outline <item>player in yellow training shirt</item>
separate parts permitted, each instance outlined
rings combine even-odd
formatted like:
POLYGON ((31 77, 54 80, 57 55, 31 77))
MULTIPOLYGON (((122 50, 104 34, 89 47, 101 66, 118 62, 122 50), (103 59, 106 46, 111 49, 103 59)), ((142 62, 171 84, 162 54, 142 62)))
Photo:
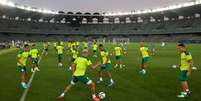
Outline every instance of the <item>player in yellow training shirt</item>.
POLYGON ((88 49, 88 43, 87 42, 83 42, 84 49, 88 49))
POLYGON ((114 67, 117 68, 118 67, 122 68, 126 66, 124 65, 123 65, 121 60, 123 51, 122 52, 122 48, 120 46, 116 46, 114 49, 114 53, 116 61, 116 63, 114 67))
POLYGON ((187 77, 191 75, 192 71, 193 61, 191 54, 187 51, 186 46, 183 44, 178 44, 177 46, 178 50, 180 53, 180 58, 181 60, 179 66, 180 70, 179 79, 181 82, 182 92, 178 95, 176 96, 180 98, 184 98, 190 95, 190 92, 187 80, 187 77))
MULTIPOLYGON (((74 61, 75 61, 78 56, 79 53, 76 46, 72 46, 71 51, 71 63, 72 61, 71 65, 72 65, 74 61)), ((72 66, 70 66, 68 70, 71 70, 72 68, 72 66)))
POLYGON ((85 49, 84 51, 83 49, 82 56, 77 58, 76 58, 72 66, 73 70, 72 78, 70 84, 66 86, 63 92, 59 97, 56 98, 59 100, 63 100, 66 93, 68 93, 68 92, 71 88, 72 87, 78 82, 80 82, 84 84, 88 85, 89 88, 91 92, 92 98, 93 101, 100 101, 100 99, 96 96, 95 91, 95 83, 85 75, 86 71, 89 66, 94 69, 97 67, 98 67, 98 63, 92 64, 92 63, 89 59, 88 61, 88 56, 89 52, 85 49))
POLYGON ((25 90, 27 87, 27 60, 29 56, 29 48, 28 44, 25 44, 23 49, 20 49, 17 55, 16 59, 17 63, 17 66, 19 70, 21 73, 21 79, 20 77, 21 81, 21 85, 25 90))
POLYGON ((56 50, 57 44, 55 41, 53 44, 54 49, 56 50))
POLYGON ((44 54, 47 55, 48 55, 48 51, 49 43, 48 41, 43 44, 44 50, 44 54))
POLYGON ((93 57, 97 57, 97 52, 98 46, 95 40, 92 46, 93 53, 93 57))
POLYGON ((60 45, 64 47, 64 42, 62 41, 60 41, 60 45))
POLYGON ((40 71, 38 67, 38 60, 39 52, 37 48, 36 49, 36 44, 32 44, 32 47, 29 53, 30 57, 32 61, 32 67, 31 72, 40 71))
POLYGON ((62 61, 62 57, 64 48, 60 43, 59 41, 58 44, 56 48, 58 56, 58 66, 62 67, 63 66, 62 61))
POLYGON ((110 80, 109 84, 110 88, 114 83, 113 78, 112 80, 112 76, 110 72, 111 66, 111 61, 109 56, 109 52, 108 52, 105 50, 103 45, 101 43, 99 46, 101 58, 102 58, 102 63, 99 71, 98 72, 99 80, 97 82, 98 84, 102 82, 103 81, 102 74, 104 71, 107 75, 107 76, 109 79, 110 80))
POLYGON ((141 67, 142 70, 139 72, 142 74, 146 74, 146 70, 148 66, 147 64, 150 57, 149 54, 149 49, 146 47, 145 47, 143 42, 141 42, 140 45, 140 50, 142 58, 141 67))
POLYGON ((80 42, 78 40, 76 43, 76 48, 79 48, 80 44, 80 42))

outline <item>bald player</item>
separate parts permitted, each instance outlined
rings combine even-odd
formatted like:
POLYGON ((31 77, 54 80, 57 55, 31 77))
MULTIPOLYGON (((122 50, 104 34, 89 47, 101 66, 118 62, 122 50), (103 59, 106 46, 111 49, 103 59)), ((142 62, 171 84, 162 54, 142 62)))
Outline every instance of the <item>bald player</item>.
POLYGON ((92 80, 87 77, 85 73, 88 67, 92 67, 90 68, 94 69, 98 67, 98 63, 92 64, 92 63, 88 58, 89 53, 88 50, 85 49, 84 51, 83 49, 82 56, 79 57, 75 59, 75 60, 72 66, 72 73, 73 71, 72 79, 69 85, 66 86, 64 90, 61 94, 57 99, 59 100, 63 100, 66 93, 68 93, 71 88, 78 82, 80 82, 86 85, 88 85, 89 88, 91 92, 92 100, 95 101, 100 101, 100 99, 96 96, 95 89, 95 84, 92 80))

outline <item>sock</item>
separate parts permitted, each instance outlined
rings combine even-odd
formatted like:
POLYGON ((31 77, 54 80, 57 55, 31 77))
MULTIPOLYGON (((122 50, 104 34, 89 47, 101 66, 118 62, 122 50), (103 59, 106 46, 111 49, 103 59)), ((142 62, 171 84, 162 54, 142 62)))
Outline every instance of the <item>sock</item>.
POLYGON ((113 79, 110 79, 110 82, 113 83, 114 83, 113 79))
POLYGON ((63 93, 59 96, 65 96, 65 93, 63 93))
POLYGON ((69 69, 70 70, 73 68, 70 66, 69 69))
POLYGON ((144 69, 142 69, 142 71, 147 71, 144 69))
POLYGON ((35 67, 34 70, 39 70, 39 68, 37 67, 35 67))
POLYGON ((92 94, 92 98, 95 98, 97 96, 94 94, 92 94))
POLYGON ((23 86, 26 86, 26 83, 25 82, 21 82, 22 87, 23 86))
POLYGON ((21 82, 21 84, 27 84, 25 82, 21 82))
POLYGON ((101 81, 103 81, 103 78, 101 77, 98 79, 101 81))
POLYGON ((183 92, 180 94, 184 95, 187 95, 187 92, 183 92))
POLYGON ((189 92, 189 89, 186 89, 186 92, 189 92))

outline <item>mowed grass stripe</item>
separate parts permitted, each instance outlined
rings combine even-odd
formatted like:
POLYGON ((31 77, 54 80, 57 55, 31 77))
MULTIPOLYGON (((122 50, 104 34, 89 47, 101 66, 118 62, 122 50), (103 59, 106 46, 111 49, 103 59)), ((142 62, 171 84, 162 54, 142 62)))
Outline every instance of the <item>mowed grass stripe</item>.
POLYGON ((40 66, 41 68, 40 75, 36 75, 36 79, 37 78, 33 83, 32 86, 31 91, 28 95, 27 97, 27 101, 45 101, 43 100, 50 101, 55 101, 56 96, 57 97, 61 90, 63 90, 64 85, 66 85, 71 78, 70 72, 68 71, 67 70, 67 55, 66 51, 64 51, 63 60, 63 64, 64 66, 62 68, 57 66, 57 54, 55 50, 51 45, 49 48, 48 55, 43 57, 43 62, 42 60, 40 66), (62 81, 64 82, 61 82, 62 81), (38 96, 39 95, 41 96, 38 96))
MULTIPOLYGON (((141 61, 139 50, 139 45, 135 43, 128 46, 128 55, 125 57, 123 57, 123 60, 126 65, 126 69, 122 70, 118 69, 112 69, 112 74, 114 78, 115 82, 115 86, 111 88, 108 87, 108 80, 104 75, 104 83, 100 85, 97 85, 97 90, 98 92, 102 91, 106 92, 107 97, 104 101, 137 101, 170 101, 168 100, 176 101, 181 99, 177 99, 176 96, 180 90, 180 83, 177 77, 179 72, 178 70, 170 68, 172 64, 177 64, 179 61, 179 56, 178 52, 176 48, 176 44, 170 44, 166 47, 161 47, 159 43, 156 46, 156 55, 151 57, 149 64, 148 74, 144 77, 139 74, 139 69, 141 61)), ((40 73, 37 77, 38 79, 33 83, 32 92, 30 92, 27 101, 42 101, 46 100, 51 101, 55 101, 56 96, 60 94, 66 84, 68 84, 71 78, 71 73, 66 70, 66 64, 64 68, 57 68, 57 55, 52 47, 50 53, 44 60, 42 64, 45 70, 40 73)), ((86 86, 80 83, 78 83, 66 96, 64 101, 90 101, 89 93, 90 94, 86 86)), ((87 76, 91 78, 95 82, 97 79, 97 70, 93 70, 89 69, 87 72, 87 76)), ((189 45, 189 51, 200 56, 200 54, 195 53, 194 49, 200 49, 199 45, 189 45)), ((186 101, 193 100, 197 100, 199 93, 193 93, 192 97, 191 97, 186 101)), ((107 48, 111 53, 114 45, 107 44, 107 48)), ((67 63, 66 60, 68 58, 65 51, 64 58, 65 59, 64 63, 67 63)), ((115 63, 114 58, 112 55, 112 67, 115 63)), ((199 89, 198 86, 192 86, 192 89, 199 89)), ((193 81, 193 84, 199 83, 201 81, 193 81)), ((194 73, 197 78, 201 74, 194 73)), ((193 92, 200 92, 197 90, 193 90, 193 92)), ((200 59, 200 57, 195 56, 195 58, 200 59)), ((196 63, 196 65, 200 65, 200 63, 196 63)), ((195 77, 189 77, 194 79, 195 77)), ((199 70, 195 72, 200 72, 199 70)), ((190 83, 192 81, 190 78, 190 83)))
MULTIPOLYGON (((140 76, 139 71, 141 60, 139 52, 139 44, 131 43, 128 47, 128 56, 121 58, 126 65, 126 69, 123 70, 119 69, 112 69, 112 74, 114 78, 115 82, 115 86, 111 88, 107 86, 108 84, 108 80, 104 75, 104 83, 100 85, 97 85, 97 92, 104 91, 107 97, 104 101, 158 101, 199 101, 201 90, 200 86, 201 82, 200 78, 201 76, 201 70, 193 71, 192 77, 189 77, 190 87, 192 91, 192 95, 186 99, 179 99, 175 96, 180 92, 180 82, 178 79, 179 69, 172 69, 171 66, 179 63, 179 54, 176 47, 176 43, 167 43, 167 46, 161 48, 160 44, 155 44, 156 52, 155 56, 152 56, 149 63, 149 68, 146 76, 140 76)), ((40 64, 41 70, 39 75, 35 75, 35 78, 30 89, 25 101, 55 101, 55 99, 62 91, 64 86, 70 82, 71 76, 71 72, 67 71, 67 54, 64 50, 64 67, 62 68, 57 67, 57 55, 52 45, 49 50, 49 55, 44 57, 40 64)), ((90 101, 90 93, 86 85, 78 83, 66 96, 64 101, 90 101)), ((200 44, 187 44, 188 49, 193 55, 194 63, 199 69, 201 65, 200 61, 201 59, 201 49, 200 44)), ((15 91, 0 90, 5 92, 0 92, 3 96, 7 96, 1 101, 14 101, 17 95, 15 91), (10 95, 4 95, 8 93, 10 95)), ((88 69, 87 76, 91 78, 94 82, 98 79, 97 74, 98 69, 94 70, 88 69)), ((0 77, 5 76, 10 76, 6 78, 11 81, 13 77, 8 75, 13 75, 12 72, 7 72, 11 74, 7 75, 3 71, 0 77)), ((7 67, 14 63, 9 61, 0 64, 7 67)), ((107 49, 112 52, 114 44, 107 44, 107 49)), ((0 58, 0 60, 8 60, 11 55, 10 54, 4 55, 6 59, 0 58)), ((116 57, 112 56, 112 66, 114 66, 116 57)), ((4 68, 4 70, 9 70, 9 68, 4 68)), ((3 86, 7 86, 4 83, 3 86)), ((13 88, 17 86, 11 86, 13 88)))
POLYGON ((10 51, 9 52, 5 52, 6 48, 5 50, 0 50, 3 51, 4 51, 0 56, 0 82, 1 80, 0 87, 1 85, 0 90, 0 101, 14 101, 18 99, 19 99, 20 94, 22 93, 20 88, 19 87, 18 76, 19 76, 17 71, 16 62, 16 55, 17 49, 15 50, 10 49, 13 51, 8 50, 10 51))

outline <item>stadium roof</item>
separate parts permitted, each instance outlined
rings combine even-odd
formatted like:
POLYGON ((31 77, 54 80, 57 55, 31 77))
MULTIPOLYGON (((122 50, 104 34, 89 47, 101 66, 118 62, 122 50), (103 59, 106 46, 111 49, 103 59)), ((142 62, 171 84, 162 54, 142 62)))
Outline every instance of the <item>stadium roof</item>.
POLYGON ((55 10, 59 11, 61 10, 66 12, 70 11, 75 12, 104 12, 108 11, 113 12, 125 11, 129 11, 141 9, 149 9, 154 8, 163 7, 175 4, 178 4, 191 1, 193 0, 56 0, 58 1, 52 0, 9 0, 7 1, 12 1, 17 3, 26 5, 30 5, 34 7, 41 8, 46 8, 55 10))
POLYGON ((195 17, 195 14, 199 14, 200 17, 201 11, 201 0, 195 2, 191 2, 185 3, 179 5, 166 7, 167 8, 154 9, 145 12, 144 10, 134 12, 120 13, 111 13, 111 15, 107 15, 107 13, 104 13, 106 14, 95 12, 97 13, 93 13, 73 12, 65 12, 61 11, 57 12, 49 10, 40 9, 27 6, 24 6, 10 2, 2 2, 2 0, 1 0, 0 5, 0 16, 1 18, 4 14, 5 15, 9 17, 9 19, 14 19, 19 17, 20 19, 24 19, 26 20, 30 18, 31 20, 35 20, 36 22, 42 19, 42 20, 47 21, 54 20, 55 22, 59 21, 60 23, 63 19, 64 22, 69 22, 73 20, 80 21, 81 21, 86 18, 87 22, 92 22, 95 17, 98 21, 99 22, 104 22, 102 21, 106 18, 109 18, 109 22, 115 22, 113 21, 117 18, 119 18, 120 22, 125 22, 126 18, 128 18, 133 21, 139 20, 137 19, 139 18, 144 20, 146 19, 148 20, 153 17, 155 19, 163 20, 164 18, 165 17, 177 19, 179 16, 190 17, 192 18, 195 17))
MULTIPOLYGON (((106 10, 100 11, 96 10, 96 12, 99 12, 105 16, 131 15, 140 14, 157 12, 169 10, 181 8, 199 4, 201 3, 201 0, 163 0, 165 1, 157 0, 151 0, 145 1, 141 0, 131 0, 134 3, 131 3, 129 2, 130 0, 123 0, 124 4, 118 5, 117 4, 122 0, 115 1, 111 0, 109 0, 114 2, 112 5, 108 2, 104 2, 104 0, 102 0, 100 1, 104 4, 101 5, 100 3, 101 8, 104 8, 108 3, 111 7, 116 6, 117 6, 117 8, 122 10, 126 7, 123 6, 126 5, 127 6, 132 5, 129 11, 128 9, 127 12, 120 12, 122 11, 116 12, 118 11, 113 12, 110 10, 104 11, 106 10), (140 1, 142 2, 141 6, 146 6, 147 4, 150 5, 146 7, 146 9, 142 9, 136 10, 135 5, 138 5, 139 7, 140 3, 139 1, 140 1), (155 5, 161 5, 159 6, 151 7, 150 4, 155 3, 155 5), (175 4, 168 5, 171 1, 171 3, 173 2, 175 4), (166 6, 163 7, 163 5, 167 5, 166 6), (156 2, 157 1, 159 2, 156 2)), ((58 14, 59 10, 58 11, 54 11, 42 8, 36 8, 32 6, 34 5, 29 6, 27 5, 23 5, 23 1, 25 0, 15 0, 18 1, 18 2, 21 1, 20 3, 14 3, 13 1, 9 0, 0 0, 0 4, 6 5, 12 7, 16 7, 20 9, 24 9, 28 11, 32 11, 37 12, 51 14, 58 14)), ((69 3, 69 4, 73 1, 78 3, 74 5, 71 6, 78 8, 76 9, 83 9, 89 7, 90 9, 94 9, 97 8, 98 10, 98 6, 96 5, 95 4, 90 6, 85 5, 85 3, 81 3, 82 5, 83 6, 79 6, 79 3, 84 0, 72 0, 70 1, 62 0, 58 2, 53 1, 49 0, 45 0, 45 5, 52 4, 53 2, 54 6, 54 7, 61 6, 61 3, 65 1, 64 5, 69 3), (95 5, 95 7, 95 8, 92 7, 95 5)), ((43 2, 40 0, 29 0, 26 2, 34 3, 38 5, 39 5, 43 2)), ((69 12, 70 12, 74 11, 69 9, 68 8, 69 12)), ((88 1, 89 4, 90 3, 93 1, 88 1)), ((77 13, 82 13, 78 11, 77 13)), ((61 11, 59 12, 63 12, 65 11, 61 11)), ((97 2, 96 0, 94 1, 97 2)), ((83 1, 86 2, 87 2, 87 1, 83 1)))

